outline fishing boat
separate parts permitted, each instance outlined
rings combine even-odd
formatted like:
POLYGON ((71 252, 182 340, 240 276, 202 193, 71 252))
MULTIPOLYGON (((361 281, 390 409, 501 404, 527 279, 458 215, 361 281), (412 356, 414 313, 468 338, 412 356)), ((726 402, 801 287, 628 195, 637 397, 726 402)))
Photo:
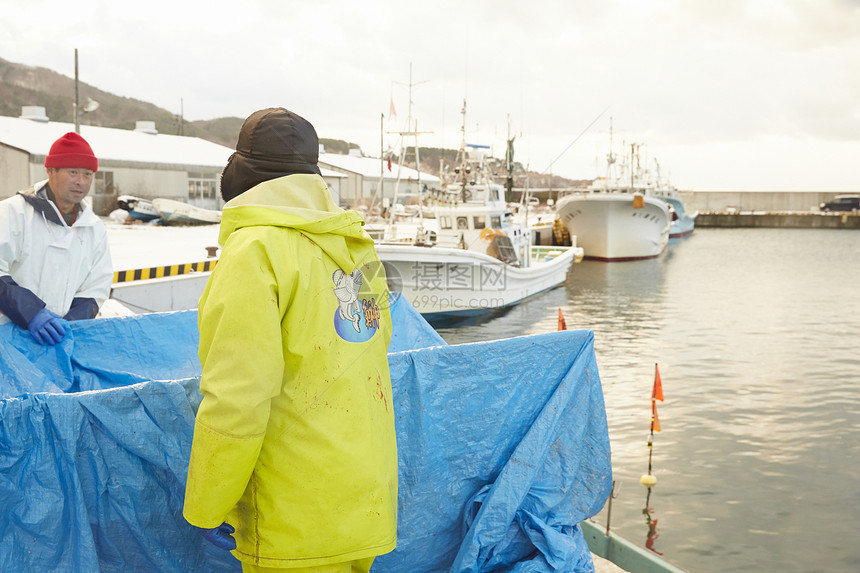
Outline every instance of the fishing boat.
POLYGON ((577 236, 579 243, 585 250, 585 258, 608 262, 627 261, 659 257, 666 248, 673 222, 672 207, 655 190, 655 183, 648 170, 640 168, 639 145, 631 144, 630 153, 619 166, 610 144, 610 151, 607 155, 606 176, 597 179, 585 190, 572 192, 559 198, 556 204, 556 215, 571 235, 577 236))
POLYGON ((686 211, 683 203, 679 198, 666 196, 662 198, 672 207, 673 217, 672 225, 669 236, 670 239, 675 239, 683 237, 693 233, 695 226, 695 221, 698 215, 698 210, 691 213, 686 211))
POLYGON ((673 187, 664 187, 655 191, 655 195, 661 198, 672 208, 672 227, 669 231, 669 239, 679 239, 692 233, 696 227, 696 219, 699 215, 699 211, 688 212, 684 206, 684 202, 677 196, 677 190, 673 187))
MULTIPOLYGON (((661 557, 654 552, 638 545, 608 530, 592 519, 586 519, 579 524, 592 554, 608 561, 623 571, 642 573, 684 573, 684 571, 661 557)), ((597 571, 602 570, 596 566, 597 571)))
POLYGON ((435 245, 427 246, 378 242, 375 248, 385 267, 391 291, 402 293, 425 318, 432 320, 456 317, 468 317, 511 306, 562 284, 572 263, 581 259, 581 251, 568 247, 529 247, 530 264, 524 268, 507 263, 496 258, 473 250, 435 245))
POLYGON ((387 224, 366 226, 375 239, 377 252, 386 269, 390 291, 402 293, 420 313, 431 320, 472 316, 514 305, 563 283, 572 264, 582 261, 584 251, 574 241, 570 247, 540 246, 533 244, 532 232, 526 227, 516 223, 504 199, 504 187, 492 181, 485 162, 487 146, 465 143, 465 101, 463 107, 463 138, 452 177, 445 181, 442 189, 430 190, 422 194, 422 204, 408 215, 393 212, 387 224))
POLYGON ((668 204, 663 200, 644 194, 621 189, 606 191, 592 190, 572 193, 559 199, 556 208, 557 216, 564 225, 571 236, 575 236, 585 252, 586 259, 608 262, 616 262, 655 258, 662 254, 666 248, 671 227, 671 216, 668 204))
POLYGON ((117 203, 119 207, 127 212, 129 217, 135 220, 146 222, 151 221, 160 217, 159 212, 155 209, 150 201, 133 196, 127 195, 122 195, 117 198, 117 203))
POLYGON ((220 222, 221 218, 221 212, 217 210, 206 209, 182 202, 164 198, 157 198, 152 200, 152 205, 165 224, 174 225, 196 225, 215 224, 220 222))
POLYGON ((671 207, 672 219, 672 226, 670 230, 669 239, 675 239, 690 235, 694 230, 695 226, 695 221, 698 215, 698 211, 688 212, 678 194, 677 188, 663 180, 659 164, 655 158, 654 163, 656 167, 656 176, 652 191, 653 195, 660 198, 667 203, 671 207))

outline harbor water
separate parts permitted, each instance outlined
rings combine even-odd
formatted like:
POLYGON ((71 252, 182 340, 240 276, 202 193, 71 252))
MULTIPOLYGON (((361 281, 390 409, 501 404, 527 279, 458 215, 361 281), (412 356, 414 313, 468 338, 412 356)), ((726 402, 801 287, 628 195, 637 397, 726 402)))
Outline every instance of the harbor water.
POLYGON ((616 493, 609 516, 607 506, 595 519, 630 541, 649 548, 681 568, 697 573, 741 571, 824 572, 860 571, 860 357, 860 233, 849 230, 809 229, 697 229, 693 235, 671 242, 667 251, 657 259, 622 263, 582 262, 571 269, 566 284, 506 311, 454 326, 436 325, 442 337, 452 344, 555 331, 560 308, 569 329, 592 329, 608 417, 616 493), (656 403, 662 431, 654 434, 652 470, 659 482, 650 492, 638 481, 648 468, 648 444, 655 365, 659 366, 666 401, 656 403))

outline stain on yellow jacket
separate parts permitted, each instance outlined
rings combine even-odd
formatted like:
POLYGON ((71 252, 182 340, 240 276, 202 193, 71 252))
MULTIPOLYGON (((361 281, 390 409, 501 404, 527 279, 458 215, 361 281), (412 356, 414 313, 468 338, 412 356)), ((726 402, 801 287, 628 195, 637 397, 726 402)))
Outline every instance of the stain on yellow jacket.
POLYGON ((359 214, 336 207, 321 177, 314 175, 292 175, 260 184, 224 205, 219 239, 223 252, 199 302, 199 316, 202 403, 197 414, 184 508, 186 520, 200 527, 214 527, 226 520, 236 527, 237 559, 268 567, 314 566, 384 554, 394 549, 396 542, 397 460, 393 409, 387 354, 391 333, 386 277, 359 214))

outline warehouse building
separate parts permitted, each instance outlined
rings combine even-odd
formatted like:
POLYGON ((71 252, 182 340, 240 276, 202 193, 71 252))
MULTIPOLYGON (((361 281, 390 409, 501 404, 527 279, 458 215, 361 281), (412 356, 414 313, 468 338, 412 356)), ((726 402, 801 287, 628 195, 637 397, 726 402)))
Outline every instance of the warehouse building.
MULTIPOLYGON (((220 209, 223 204, 220 194, 220 174, 234 149, 198 138, 158 133, 153 121, 137 121, 133 130, 80 125, 80 134, 88 141, 100 162, 89 197, 97 214, 106 215, 116 208, 118 195, 130 195, 145 199, 163 198, 181 201, 207 209, 220 209)), ((44 162, 52 143, 63 134, 75 130, 74 124, 50 121, 41 106, 24 106, 20 118, 0 116, 0 200, 47 178, 44 162)), ((323 175, 336 201, 340 200, 340 184, 348 176, 324 169, 323 175)))

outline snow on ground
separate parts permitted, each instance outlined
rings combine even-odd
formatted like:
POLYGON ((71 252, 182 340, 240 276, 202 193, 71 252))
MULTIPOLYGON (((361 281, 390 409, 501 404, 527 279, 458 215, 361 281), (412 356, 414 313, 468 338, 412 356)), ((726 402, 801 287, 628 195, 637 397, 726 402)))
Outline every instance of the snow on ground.
POLYGON ((149 224, 124 224, 105 218, 103 220, 107 231, 114 271, 129 270, 203 261, 210 258, 205 247, 218 246, 219 224, 195 226, 165 226, 149 224))

